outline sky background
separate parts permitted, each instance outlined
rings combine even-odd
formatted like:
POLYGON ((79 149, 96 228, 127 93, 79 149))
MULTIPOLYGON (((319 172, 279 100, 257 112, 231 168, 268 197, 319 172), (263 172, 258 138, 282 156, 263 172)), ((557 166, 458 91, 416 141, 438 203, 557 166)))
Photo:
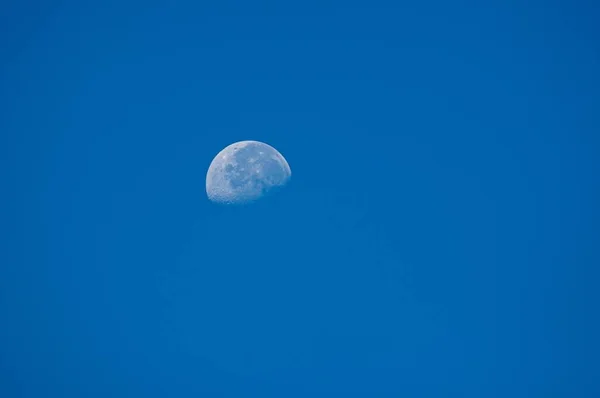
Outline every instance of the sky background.
POLYGON ((78 397, 600 397, 598 294, 600 226, 600 56, 600 3, 592 1, 328 1, 51 1, 15 0, 0 5, 0 394, 1 398, 78 397), (277 148, 287 159, 294 175, 286 189, 253 205, 235 208, 212 205, 204 192, 205 174, 213 157, 228 144, 245 139, 263 141, 277 148))

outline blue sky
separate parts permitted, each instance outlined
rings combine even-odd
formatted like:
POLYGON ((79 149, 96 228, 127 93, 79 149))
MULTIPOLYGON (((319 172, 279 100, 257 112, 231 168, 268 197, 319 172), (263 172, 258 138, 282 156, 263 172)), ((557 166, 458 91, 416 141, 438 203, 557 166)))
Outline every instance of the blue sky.
POLYGON ((600 48, 597 24, 600 9, 592 1, 500 2, 390 2, 322 1, 284 2, 28 1, 0 5, 0 173, 3 183, 0 211, 0 397, 334 397, 599 397, 597 335, 599 211, 600 48), (294 175, 286 189, 251 206, 231 208, 211 204, 204 193, 204 175, 214 155, 232 142, 249 139, 267 142, 286 156, 294 175))

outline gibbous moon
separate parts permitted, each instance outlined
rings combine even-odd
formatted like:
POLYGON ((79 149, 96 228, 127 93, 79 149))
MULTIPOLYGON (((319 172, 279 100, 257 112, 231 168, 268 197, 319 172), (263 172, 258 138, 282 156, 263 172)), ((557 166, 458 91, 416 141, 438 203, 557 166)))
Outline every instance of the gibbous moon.
POLYGON ((208 198, 214 202, 224 204, 241 204, 254 201, 264 196, 275 188, 282 187, 291 179, 291 170, 285 158, 274 148, 264 143, 256 141, 241 141, 230 145, 217 154, 211 163, 206 176, 206 190, 208 198))

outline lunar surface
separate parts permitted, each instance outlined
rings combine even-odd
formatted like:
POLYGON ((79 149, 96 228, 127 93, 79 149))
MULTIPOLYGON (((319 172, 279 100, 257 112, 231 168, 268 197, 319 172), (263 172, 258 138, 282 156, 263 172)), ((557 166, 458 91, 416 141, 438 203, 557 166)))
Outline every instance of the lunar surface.
POLYGON ((256 141, 241 141, 230 145, 217 154, 211 163, 206 176, 206 190, 208 198, 214 202, 224 204, 241 204, 254 201, 272 192, 275 188, 282 187, 288 182, 291 176, 291 170, 285 158, 274 148, 264 143, 256 141))

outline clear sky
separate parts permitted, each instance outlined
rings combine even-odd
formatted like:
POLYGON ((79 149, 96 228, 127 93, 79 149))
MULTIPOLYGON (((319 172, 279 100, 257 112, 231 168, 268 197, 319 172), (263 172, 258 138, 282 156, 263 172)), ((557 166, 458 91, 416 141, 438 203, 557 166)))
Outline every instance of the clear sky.
POLYGON ((598 295, 600 172, 600 7, 593 1, 281 1, 7 1, 0 8, 0 398, 81 397, 600 397, 598 295), (261 140, 277 148, 288 160, 294 177, 284 190, 251 206, 230 208, 208 202, 204 189, 205 175, 212 158, 227 145, 240 140, 261 140))

